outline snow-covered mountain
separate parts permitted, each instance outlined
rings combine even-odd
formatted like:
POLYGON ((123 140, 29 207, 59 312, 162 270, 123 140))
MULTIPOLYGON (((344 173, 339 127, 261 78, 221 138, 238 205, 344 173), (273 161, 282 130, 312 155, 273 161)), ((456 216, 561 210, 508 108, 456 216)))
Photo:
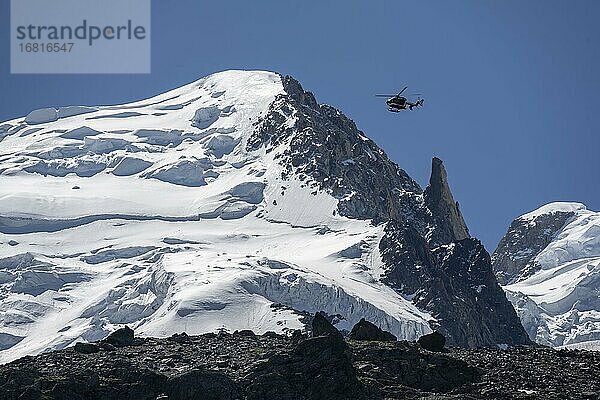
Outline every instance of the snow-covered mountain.
POLYGON ((515 219, 492 257, 494 270, 507 293, 531 339, 544 345, 590 348, 596 346, 600 337, 600 213, 588 210, 582 203, 551 203, 515 219))
POLYGON ((404 339, 413 339, 438 327, 448 336, 450 343, 468 346, 523 343, 529 341, 515 313, 494 278, 488 253, 477 240, 470 238, 456 202, 452 198, 442 162, 434 158, 431 185, 424 191, 337 109, 320 104, 293 79, 268 72, 226 71, 143 101, 115 106, 49 108, 0 124, 0 362, 64 346, 79 340, 97 340, 124 323, 142 334, 162 337, 183 331, 196 334, 222 329, 252 329, 257 332, 305 329, 308 312, 322 310, 335 317, 339 329, 348 329, 363 317, 404 339))

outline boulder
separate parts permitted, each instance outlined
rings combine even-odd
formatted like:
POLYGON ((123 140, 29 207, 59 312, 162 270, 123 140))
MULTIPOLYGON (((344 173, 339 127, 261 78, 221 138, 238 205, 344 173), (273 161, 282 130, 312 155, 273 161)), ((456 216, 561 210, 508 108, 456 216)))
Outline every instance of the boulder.
POLYGON ((342 337, 335 335, 325 335, 323 336, 309 338, 300 342, 295 348, 294 353, 304 359, 310 359, 313 363, 316 359, 328 361, 340 358, 346 357, 346 353, 348 349, 348 345, 342 337))
POLYGON ((104 342, 108 343, 116 347, 124 347, 129 346, 133 344, 134 338, 134 332, 130 327, 125 326, 125 327, 118 329, 110 334, 107 338, 104 339, 104 342))
POLYGON ((387 331, 382 330, 377 326, 363 318, 356 324, 355 324, 350 333, 349 338, 354 340, 365 341, 395 341, 398 339, 394 335, 387 331))
POLYGON ((185 332, 181 332, 183 333, 176 333, 174 334, 170 337, 167 339, 170 341, 178 343, 188 343, 192 340, 191 339, 187 333, 185 332))
POLYGON ((113 345, 109 343, 105 342, 101 342, 100 341, 99 346, 102 350, 109 351, 115 351, 117 348, 113 345))
POLYGON ((312 322, 312 337, 325 336, 335 336, 342 337, 342 334, 327 320, 322 312, 316 312, 312 322))
POLYGON ((256 337, 256 335, 253 331, 248 329, 243 329, 245 330, 239 330, 234 331, 234 335, 240 336, 251 337, 256 337))
POLYGON ((74 345, 74 350, 79 353, 85 354, 89 354, 96 353, 100 351, 100 347, 94 343, 90 343, 78 342, 74 345))
POLYGON ((446 340, 444 336, 440 332, 434 331, 433 333, 422 336, 418 339, 418 343, 423 349, 435 352, 443 352, 446 340))
POLYGON ((332 334, 305 339, 299 342, 289 356, 276 355, 269 358, 245 376, 246 384, 246 395, 248 400, 283 399, 299 399, 360 400, 371 398, 366 395, 364 386, 358 378, 351 360, 351 350, 341 335, 332 334))

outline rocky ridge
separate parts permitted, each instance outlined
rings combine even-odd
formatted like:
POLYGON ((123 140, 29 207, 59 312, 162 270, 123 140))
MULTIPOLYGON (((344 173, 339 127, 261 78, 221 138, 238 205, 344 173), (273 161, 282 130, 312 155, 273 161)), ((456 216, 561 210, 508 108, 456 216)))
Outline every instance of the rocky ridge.
POLYGON ((318 104, 313 94, 303 89, 299 82, 289 76, 282 76, 282 82, 285 92, 277 96, 266 115, 257 122, 255 130, 247 145, 249 150, 255 150, 264 146, 268 152, 277 151, 275 158, 283 168, 282 177, 286 178, 295 175, 317 188, 327 190, 339 201, 337 207, 340 214, 351 218, 370 219, 377 223, 384 222, 390 219, 405 219, 410 212, 409 208, 414 207, 414 197, 422 193, 421 188, 408 174, 389 159, 383 150, 357 128, 356 124, 337 109, 325 104, 318 104))
POLYGON ((136 339, 123 347, 106 346, 107 341, 88 345, 96 348, 94 352, 82 351, 76 347, 23 358, 0 367, 0 389, 5 400, 44 399, 95 399, 154 400, 209 399, 215 400, 270 399, 490 399, 597 399, 600 353, 571 350, 556 350, 538 347, 517 347, 506 350, 485 348, 475 349, 450 348, 441 353, 424 350, 417 343, 405 342, 346 340, 331 326, 323 336, 308 337, 299 333, 289 336, 269 332, 259 336, 250 331, 224 332, 194 336, 178 334, 165 339, 148 338, 136 339))

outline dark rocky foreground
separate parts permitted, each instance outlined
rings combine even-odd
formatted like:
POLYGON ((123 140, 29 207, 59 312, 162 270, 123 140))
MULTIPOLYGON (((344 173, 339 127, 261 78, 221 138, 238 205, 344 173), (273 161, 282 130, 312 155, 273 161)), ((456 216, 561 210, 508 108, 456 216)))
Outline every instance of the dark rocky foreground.
POLYGON ((197 399, 201 400, 224 399, 463 399, 597 399, 600 392, 600 353, 535 347, 518 347, 506 350, 492 349, 449 349, 442 352, 430 352, 411 342, 346 340, 335 334, 310 338, 302 335, 285 336, 268 333, 258 337, 248 330, 234 333, 209 334, 191 337, 183 334, 164 339, 131 339, 127 334, 117 340, 78 346, 33 357, 26 357, 0 367, 0 399, 143 399, 154 400, 197 399))

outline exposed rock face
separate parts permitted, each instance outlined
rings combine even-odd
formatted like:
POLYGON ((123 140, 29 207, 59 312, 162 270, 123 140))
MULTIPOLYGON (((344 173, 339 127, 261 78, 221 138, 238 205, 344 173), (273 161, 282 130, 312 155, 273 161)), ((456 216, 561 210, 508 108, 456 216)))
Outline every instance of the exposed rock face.
POLYGON ((0 367, 0 392, 3 400, 43 399, 70 400, 104 399, 147 400, 235 399, 258 400, 303 399, 307 400, 460 399, 481 399, 488 398, 519 399, 535 397, 553 399, 596 399, 600 386, 600 353, 594 352, 518 347, 507 350, 450 348, 443 353, 424 351, 415 342, 345 341, 338 336, 305 337, 299 342, 289 337, 274 334, 259 336, 221 333, 187 337, 184 344, 177 340, 146 338, 130 346, 84 355, 71 348, 20 359, 0 367))
POLYGON ((317 183, 317 189, 328 191, 339 199, 338 210, 342 215, 352 218, 371 219, 376 223, 386 222, 385 234, 378 246, 387 269, 384 280, 398 292, 411 297, 416 305, 432 313, 437 320, 433 325, 446 335, 450 344, 468 346, 530 343, 513 309, 495 280, 487 253, 479 241, 470 238, 468 229, 449 187, 446 171, 440 158, 433 158, 430 183, 425 191, 401 169, 387 158, 384 152, 363 134, 352 121, 330 106, 318 104, 311 92, 304 91, 299 83, 290 77, 282 77, 286 94, 278 97, 265 117, 257 123, 256 131, 246 146, 253 149, 266 145, 267 151, 274 151, 280 143, 289 143, 289 147, 275 158, 288 170, 283 174, 295 174, 317 183))
POLYGON ((439 245, 449 243, 453 241, 461 240, 469 237, 468 229, 460 212, 458 203, 454 200, 448 184, 447 174, 442 162, 439 158, 434 157, 432 161, 432 169, 429 184, 424 193, 425 204, 431 212, 433 219, 433 228, 430 239, 430 243, 439 245))
POLYGON ((418 340, 419 345, 424 349, 435 352, 443 352, 446 340, 444 336, 438 332, 434 331, 433 333, 422 336, 418 340))
POLYGON ((395 341, 398 339, 394 335, 389 332, 383 330, 372 323, 362 318, 352 329, 349 335, 350 339, 362 341, 395 341))
POLYGON ((419 185, 403 170, 393 163, 381 149, 358 129, 353 121, 331 106, 318 104, 312 93, 304 91, 299 83, 287 75, 282 80, 287 95, 282 95, 273 103, 267 116, 260 121, 254 134, 248 142, 249 148, 257 148, 266 144, 268 152, 284 142, 289 142, 289 149, 278 155, 279 162, 288 168, 286 173, 291 175, 293 171, 301 176, 308 177, 317 182, 320 189, 326 189, 339 199, 338 209, 342 215, 360 219, 372 219, 379 223, 389 219, 401 219, 405 217, 406 211, 402 209, 410 206, 410 201, 404 198, 422 194, 419 185))
POLYGON ((431 312, 436 319, 432 324, 447 338, 449 344, 470 347, 486 346, 496 344, 518 345, 530 342, 514 310, 492 274, 489 254, 478 240, 469 238, 431 249, 425 239, 414 229, 390 222, 380 244, 380 249, 384 262, 391 267, 385 278, 399 290, 412 296, 415 304, 431 312))
POLYGON ((541 215, 536 218, 534 223, 525 219, 518 218, 513 221, 504 237, 502 238, 492 256, 492 266, 498 280, 501 285, 511 284, 530 276, 539 270, 540 266, 535 263, 535 258, 552 240, 556 234, 575 213, 569 212, 556 211, 556 212, 541 215))

